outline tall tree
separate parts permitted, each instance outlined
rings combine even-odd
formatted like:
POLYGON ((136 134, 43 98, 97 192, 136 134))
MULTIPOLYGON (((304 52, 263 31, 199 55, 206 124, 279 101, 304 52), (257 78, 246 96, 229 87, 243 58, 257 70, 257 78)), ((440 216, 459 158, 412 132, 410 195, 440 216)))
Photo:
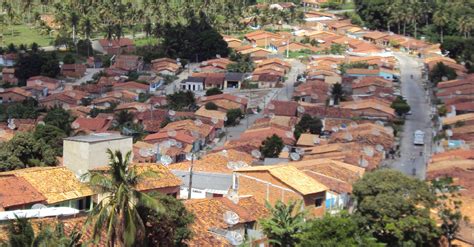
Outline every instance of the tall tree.
POLYGON ((93 239, 98 240, 102 233, 106 232, 108 246, 132 246, 137 240, 142 240, 145 233, 145 227, 144 220, 140 215, 137 209, 140 205, 161 213, 162 211, 162 205, 155 199, 145 193, 140 192, 136 190, 136 186, 148 176, 154 175, 146 172, 139 173, 135 167, 129 165, 132 152, 128 152, 124 157, 119 150, 113 152, 109 149, 107 153, 109 156, 109 169, 104 172, 91 172, 86 175, 89 179, 90 185, 100 193, 106 195, 92 210, 86 222, 87 225, 93 225, 93 239))
POLYGON ((446 10, 442 10, 440 9, 436 11, 433 16, 433 23, 437 26, 440 31, 440 42, 443 43, 444 41, 444 29, 448 23, 448 14, 446 10))
POLYGON ((435 195, 431 191, 428 184, 415 178, 408 177, 400 172, 386 169, 382 169, 367 173, 353 185, 353 194, 356 206, 355 211, 356 216, 360 217, 362 225, 366 226, 367 230, 373 233, 374 237, 390 246, 426 246, 435 245, 439 236, 439 230, 431 216, 430 211, 434 206, 436 199, 435 195))
POLYGON ((335 105, 338 105, 340 101, 342 101, 344 98, 344 92, 341 84, 339 83, 337 83, 333 85, 331 89, 331 95, 333 99, 335 105))
POLYGON ((271 135, 273 136, 268 137, 263 141, 261 147, 260 145, 260 150, 264 158, 277 158, 279 155, 284 146, 283 140, 278 136, 275 134, 271 135))

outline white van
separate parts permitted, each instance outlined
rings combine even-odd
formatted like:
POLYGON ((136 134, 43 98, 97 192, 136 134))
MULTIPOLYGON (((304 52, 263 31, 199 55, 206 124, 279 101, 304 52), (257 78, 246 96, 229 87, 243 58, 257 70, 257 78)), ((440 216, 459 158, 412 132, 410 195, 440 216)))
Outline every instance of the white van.
POLYGON ((424 132, 420 130, 416 130, 414 133, 414 145, 424 145, 424 132))

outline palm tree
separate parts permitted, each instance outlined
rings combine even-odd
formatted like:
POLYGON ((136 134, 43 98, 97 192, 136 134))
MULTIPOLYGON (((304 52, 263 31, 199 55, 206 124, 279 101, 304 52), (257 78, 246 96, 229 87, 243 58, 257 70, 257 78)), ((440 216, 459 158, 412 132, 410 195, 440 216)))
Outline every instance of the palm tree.
POLYGON ((331 90, 331 94, 335 105, 338 105, 341 100, 343 100, 344 96, 344 93, 342 85, 339 83, 337 83, 333 85, 331 90))
POLYGON ((277 247, 280 246, 284 247, 289 246, 295 246, 299 241, 298 235, 301 233, 305 226, 305 212, 300 210, 301 206, 301 202, 292 201, 286 205, 282 202, 278 201, 273 208, 267 201, 266 206, 270 211, 270 217, 260 221, 263 231, 268 238, 272 245, 277 247))
POLYGON ((472 17, 462 16, 458 19, 457 25, 458 24, 457 28, 460 33, 464 35, 465 39, 466 38, 470 37, 470 34, 472 30, 474 27, 474 20, 472 17))
POLYGON ((440 42, 443 43, 444 39, 444 27, 448 24, 449 18, 448 20, 448 15, 445 9, 439 9, 434 13, 433 18, 433 23, 439 28, 440 32, 440 42))
POLYGON ((39 232, 36 235, 29 219, 23 218, 18 218, 18 216, 15 220, 10 222, 8 226, 8 242, 9 246, 14 247, 36 246, 41 247, 51 246, 66 247, 79 246, 80 240, 82 235, 74 228, 72 232, 68 237, 64 231, 64 226, 62 223, 58 223, 53 230, 50 226, 40 226, 39 232))
POLYGON ((82 26, 83 32, 86 38, 87 39, 89 40, 94 29, 94 25, 92 19, 88 16, 86 16, 82 21, 82 26))
POLYGON ((72 35, 73 43, 76 44, 76 38, 75 36, 76 32, 76 28, 79 22, 79 17, 75 11, 71 11, 69 14, 69 20, 72 27, 72 35))
POLYGON ((137 210, 137 206, 144 206, 157 212, 162 212, 162 206, 158 201, 146 194, 136 190, 137 184, 142 181, 145 177, 154 175, 151 173, 143 172, 139 174, 135 167, 128 165, 131 157, 131 152, 128 152, 124 157, 120 151, 111 152, 110 148, 107 152, 109 156, 109 169, 103 173, 99 172, 93 172, 86 174, 85 178, 89 178, 89 182, 92 187, 105 196, 92 210, 85 224, 93 224, 93 239, 97 240, 103 232, 107 235, 108 246, 132 246, 135 242, 137 238, 142 238, 145 231, 144 221, 140 216, 137 210))

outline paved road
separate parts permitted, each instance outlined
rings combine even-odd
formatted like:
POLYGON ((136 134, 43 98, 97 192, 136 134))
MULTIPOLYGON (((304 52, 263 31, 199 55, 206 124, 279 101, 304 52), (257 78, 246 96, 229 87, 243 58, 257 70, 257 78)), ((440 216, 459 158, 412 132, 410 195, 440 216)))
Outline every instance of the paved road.
POLYGON ((297 76, 298 74, 303 73, 306 69, 306 65, 302 63, 297 59, 293 59, 289 61, 292 67, 291 71, 286 75, 287 79, 285 83, 283 89, 282 87, 276 96, 275 99, 279 100, 290 101, 292 97, 294 90, 294 83, 296 82, 297 76))
POLYGON ((401 73, 401 92, 403 96, 407 98, 408 102, 411 107, 412 115, 407 116, 400 144, 400 157, 391 164, 390 167, 409 175, 416 175, 419 179, 424 179, 426 174, 426 162, 430 157, 430 153, 432 142, 432 131, 430 117, 431 108, 426 101, 426 94, 421 82, 421 64, 416 59, 405 54, 398 53, 394 55, 399 60, 401 73), (417 130, 421 130, 425 132, 425 146, 413 146, 413 133, 417 130), (420 151, 423 154, 420 156, 420 151), (413 80, 411 77, 413 74, 413 80))

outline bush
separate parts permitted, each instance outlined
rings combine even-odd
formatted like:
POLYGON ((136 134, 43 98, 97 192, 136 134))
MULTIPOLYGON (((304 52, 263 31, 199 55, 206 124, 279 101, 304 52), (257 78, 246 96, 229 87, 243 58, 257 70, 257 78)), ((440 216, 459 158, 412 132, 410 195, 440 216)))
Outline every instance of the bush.
POLYGON ((207 90, 205 95, 208 96, 216 95, 224 93, 221 91, 222 90, 216 87, 213 88, 211 88, 207 90))
POLYGON ((235 108, 237 109, 231 109, 227 111, 227 120, 225 123, 226 126, 234 126, 238 124, 241 117, 242 119, 243 115, 243 114, 240 108, 235 108))
POLYGON ((449 80, 454 80, 457 76, 456 71, 452 68, 447 66, 443 63, 442 62, 438 62, 432 69, 429 74, 429 77, 432 83, 435 85, 440 82, 445 78, 449 80))
POLYGON ((205 109, 210 110, 217 110, 218 108, 218 106, 213 102, 207 102, 205 105, 205 109))

